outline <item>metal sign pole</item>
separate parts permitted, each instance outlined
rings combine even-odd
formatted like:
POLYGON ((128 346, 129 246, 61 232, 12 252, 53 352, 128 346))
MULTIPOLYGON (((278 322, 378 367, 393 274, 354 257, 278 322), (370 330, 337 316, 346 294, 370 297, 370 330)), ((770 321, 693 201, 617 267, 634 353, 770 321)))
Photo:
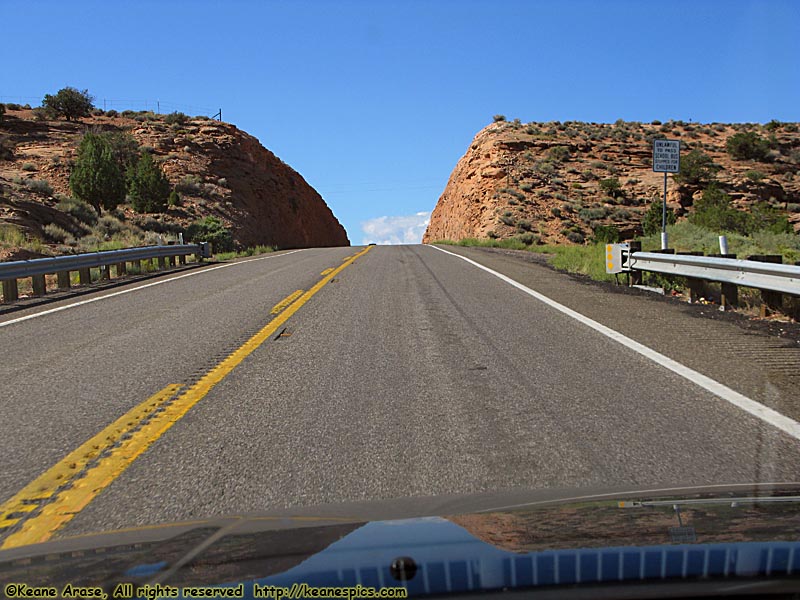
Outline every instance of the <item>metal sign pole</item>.
POLYGON ((668 238, 666 230, 667 218, 667 173, 665 170, 664 175, 664 189, 662 211, 662 221, 661 244, 661 249, 668 249, 668 238))

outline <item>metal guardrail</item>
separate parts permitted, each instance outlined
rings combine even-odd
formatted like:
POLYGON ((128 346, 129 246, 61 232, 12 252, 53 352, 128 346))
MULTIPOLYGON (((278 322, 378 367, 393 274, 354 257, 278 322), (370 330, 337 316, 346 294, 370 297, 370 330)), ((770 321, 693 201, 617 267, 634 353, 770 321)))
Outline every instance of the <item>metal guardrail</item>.
POLYGON ((157 259, 160 268, 166 268, 167 263, 174 266, 176 256, 182 265, 187 255, 195 255, 201 259, 210 257, 210 247, 206 241, 196 244, 165 245, 134 248, 9 262, 0 262, 0 278, 2 282, 3 298, 5 302, 12 302, 18 299, 17 279, 32 278, 34 295, 44 295, 46 291, 44 276, 48 274, 58 274, 58 288, 66 289, 70 287, 70 271, 79 271, 81 284, 92 282, 89 269, 99 267, 103 269, 106 278, 110 278, 110 266, 115 265, 118 276, 126 273, 126 263, 138 263, 149 260, 157 259))
POLYGON ((626 265, 631 269, 700 279, 725 283, 800 296, 800 266, 769 263, 750 260, 684 255, 678 255, 647 252, 631 252, 626 265))

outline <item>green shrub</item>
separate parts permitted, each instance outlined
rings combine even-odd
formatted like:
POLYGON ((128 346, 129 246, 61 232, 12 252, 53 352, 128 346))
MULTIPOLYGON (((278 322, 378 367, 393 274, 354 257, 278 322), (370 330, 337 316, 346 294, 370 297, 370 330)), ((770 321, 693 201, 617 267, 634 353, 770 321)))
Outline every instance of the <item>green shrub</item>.
POLYGON ((112 209, 124 201, 126 190, 125 179, 123 171, 114 155, 114 151, 108 137, 103 135, 87 132, 81 141, 75 165, 70 177, 70 187, 74 196, 79 199, 89 203, 99 213, 101 208, 112 209))
MULTIPOLYGON (((642 228, 645 235, 654 235, 660 233, 662 228, 663 208, 662 200, 657 199, 652 201, 643 217, 642 224, 642 228)), ((666 223, 668 226, 676 223, 676 216, 672 208, 667 207, 666 214, 666 223)))
POLYGON ((155 164, 151 154, 143 153, 140 157, 135 168, 130 172, 128 190, 133 209, 137 212, 161 212, 165 209, 170 192, 169 182, 159 166, 155 164))
POLYGON ((104 235, 111 236, 122 232, 127 227, 117 218, 107 214, 102 216, 98 220, 95 230, 104 235))
POLYGON ((6 110, 6 108, 4 104, 0 103, 0 123, 4 122, 3 121, 6 110))
POLYGON ((174 112, 165 116, 164 120, 167 124, 180 126, 185 125, 189 121, 189 117, 185 114, 181 112, 174 112))
POLYGON ((202 192, 202 181, 198 175, 185 175, 179 183, 174 187, 179 193, 191 195, 200 195, 202 192))
POLYGON ((493 122, 502 122, 506 121, 506 116, 501 114, 497 114, 493 116, 493 122))
POLYGON ((540 239, 536 234, 529 232, 527 232, 517 236, 516 237, 519 241, 528 246, 538 243, 540 239))
POLYGON ((36 171, 37 169, 35 165, 31 163, 23 163, 22 167, 21 167, 23 171, 36 171))
POLYGON ((89 95, 88 90, 80 91, 72 87, 65 87, 60 90, 54 95, 45 95, 42 105, 47 111, 56 116, 63 116, 68 121, 78 118, 90 116, 90 112, 93 108, 93 98, 89 95))
POLYGON ((618 177, 612 177, 601 180, 598 185, 600 189, 614 198, 624 195, 618 177))
POLYGON ((170 193, 168 197, 168 205, 173 207, 181 205, 181 199, 179 194, 174 188, 170 193))
POLYGON ((210 216, 194 222, 190 225, 186 233, 187 241, 194 242, 209 241, 212 245, 213 252, 224 252, 233 250, 233 239, 231 231, 225 227, 223 223, 215 217, 210 216))
POLYGON ((548 158, 553 161, 562 162, 566 161, 570 156, 570 152, 568 147, 564 146, 556 146, 551 148, 548 152, 548 158))
POLYGON ((519 219, 516 224, 517 228, 521 230, 522 231, 530 231, 532 228, 532 224, 529 220, 525 219, 519 219))
POLYGON ((111 109, 111 110, 106 111, 105 115, 108 117, 114 118, 118 116, 119 113, 115 110, 111 109))
POLYGON ((623 221, 631 219, 631 214, 628 210, 621 208, 616 208, 611 214, 611 219, 615 221, 623 221))
POLYGON ((560 208, 556 207, 551 207, 550 211, 553 216, 557 218, 561 218, 562 214, 562 212, 560 208))
POLYGON ((704 186, 714 180, 718 171, 723 168, 714 163, 713 159, 699 150, 695 149, 680 158, 680 172, 673 175, 675 182, 693 185, 704 186))
POLYGON ((608 212, 606 208, 602 207, 598 207, 594 208, 584 207, 579 210, 578 213, 579 218, 585 222, 589 222, 600 219, 606 217, 608 212))
POLYGON ((27 179, 24 183, 25 187, 31 191, 38 194, 46 196, 52 196, 53 190, 49 183, 45 180, 31 179, 27 179))
POLYGON ((702 198, 695 202, 694 211, 689 218, 692 223, 711 231, 720 232, 734 232, 746 235, 750 229, 748 214, 735 209, 731 204, 730 197, 717 186, 713 185, 703 191, 702 198))
POLYGON ((800 212, 800 204, 796 203, 787 203, 786 208, 786 210, 793 213, 797 213, 800 212))
POLYGON ((596 225, 593 229, 593 241, 597 243, 607 244, 610 243, 616 243, 620 241, 621 234, 617 226, 613 225, 596 225))
POLYGON ((62 228, 52 223, 49 223, 44 226, 44 235, 50 240, 57 243, 68 244, 73 244, 75 241, 72 235, 62 228))
POLYGON ((735 134, 729 138, 726 143, 726 149, 729 155, 736 159, 745 160, 755 160, 764 161, 768 158, 770 147, 768 142, 753 132, 741 132, 735 134))
POLYGON ((126 118, 133 118, 137 114, 135 111, 131 110, 123 110, 120 115, 126 118))
POLYGON ((69 214, 80 222, 91 226, 97 223, 98 217, 97 213, 93 207, 87 203, 77 199, 67 197, 60 200, 56 207, 57 209, 69 214))
POLYGON ((655 119, 651 121, 651 125, 657 126, 662 124, 661 120, 655 119))
POLYGON ((744 176, 754 182, 759 182, 767 176, 763 172, 756 170, 749 170, 744 173, 744 176))
POLYGON ((0 136, 0 160, 14 160, 15 143, 13 140, 6 136, 0 136))
POLYGON ((573 243, 580 244, 584 243, 585 239, 582 233, 574 231, 570 231, 566 236, 568 240, 573 243))

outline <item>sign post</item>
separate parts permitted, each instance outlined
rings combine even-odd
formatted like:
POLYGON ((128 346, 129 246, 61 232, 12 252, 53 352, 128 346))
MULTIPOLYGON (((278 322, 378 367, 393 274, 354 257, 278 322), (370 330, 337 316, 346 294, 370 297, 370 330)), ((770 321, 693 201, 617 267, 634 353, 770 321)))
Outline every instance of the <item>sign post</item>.
POLYGON ((653 172, 664 172, 664 190, 662 212, 661 249, 666 249, 668 245, 666 226, 667 179, 667 173, 678 173, 680 170, 680 140, 655 139, 653 147, 653 172))

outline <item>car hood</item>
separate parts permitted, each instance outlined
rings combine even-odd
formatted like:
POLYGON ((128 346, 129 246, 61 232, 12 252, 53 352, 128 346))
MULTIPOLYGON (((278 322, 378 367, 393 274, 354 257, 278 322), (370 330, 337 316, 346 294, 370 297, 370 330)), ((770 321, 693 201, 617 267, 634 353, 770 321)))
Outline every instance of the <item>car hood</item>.
POLYGON ((0 584, 24 581, 46 586, 95 585, 110 589, 121 581, 179 586, 198 585, 233 585, 240 581, 285 586, 295 583, 336 586, 359 584, 377 587, 401 585, 418 594, 599 581, 607 577, 643 579, 673 575, 707 577, 719 570, 728 574, 790 573, 800 568, 800 552, 793 551, 800 533, 800 482, 640 490, 548 490, 345 504, 216 518, 70 538, 0 552, 0 584))

